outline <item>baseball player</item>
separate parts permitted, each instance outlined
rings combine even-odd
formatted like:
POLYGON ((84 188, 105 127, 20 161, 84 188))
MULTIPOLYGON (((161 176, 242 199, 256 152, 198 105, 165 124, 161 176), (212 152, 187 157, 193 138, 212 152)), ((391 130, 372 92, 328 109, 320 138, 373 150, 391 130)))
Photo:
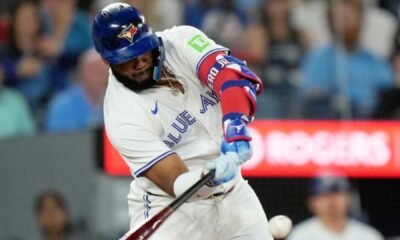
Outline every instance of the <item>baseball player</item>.
POLYGON ((257 196, 241 175, 239 166, 250 158, 252 153, 248 125, 252 120, 256 107, 256 97, 262 90, 261 80, 245 66, 244 62, 230 55, 230 50, 217 44, 195 28, 187 26, 179 26, 160 32, 153 33, 142 14, 132 6, 121 3, 115 3, 104 7, 95 17, 93 25, 93 38, 96 49, 111 69, 104 104, 105 129, 110 140, 129 166, 134 177, 128 197, 130 228, 137 228, 146 220, 161 210, 196 182, 209 170, 215 169, 216 173, 215 179, 202 188, 186 203, 179 208, 151 238, 159 240, 194 240, 198 239, 219 240, 267 240, 272 239, 268 229, 267 219, 257 196))
POLYGON ((347 214, 350 204, 350 198, 349 193, 350 189, 350 185, 347 179, 342 177, 336 177, 329 175, 322 175, 311 180, 309 186, 309 192, 308 205, 311 211, 316 216, 296 225, 288 238, 290 240, 301 240, 305 239, 310 240, 351 240, 355 239, 372 240, 384 240, 383 236, 378 231, 371 227, 348 217, 347 214))

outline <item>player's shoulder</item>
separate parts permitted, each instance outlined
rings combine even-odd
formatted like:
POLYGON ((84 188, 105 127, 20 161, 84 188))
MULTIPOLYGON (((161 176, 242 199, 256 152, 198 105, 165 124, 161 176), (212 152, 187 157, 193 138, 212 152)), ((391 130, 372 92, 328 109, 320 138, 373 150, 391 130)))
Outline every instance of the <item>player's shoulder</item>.
POLYGON ((181 25, 179 26, 175 26, 156 33, 156 34, 162 38, 165 44, 169 44, 168 43, 172 44, 177 43, 181 44, 181 43, 185 42, 189 43, 191 39, 197 36, 205 36, 205 34, 200 30, 194 27, 186 25, 181 25))
POLYGON ((166 29, 162 31, 156 32, 156 34, 164 36, 178 35, 182 36, 195 33, 203 33, 197 28, 192 26, 186 25, 180 25, 178 26, 174 26, 171 28, 166 29))
POLYGON ((128 89, 116 80, 114 76, 110 75, 108 84, 104 99, 103 111, 104 113, 104 125, 111 142, 115 145, 119 146, 123 146, 125 143, 124 139, 128 138, 133 133, 138 131, 156 129, 156 118, 151 115, 154 104, 148 99, 146 94, 138 94, 128 89))
POLYGON ((119 114, 132 114, 134 108, 134 113, 141 113, 146 104, 143 98, 136 93, 130 90, 125 87, 116 79, 114 75, 110 72, 108 83, 104 99, 104 111, 105 115, 116 116, 119 114))
POLYGON ((306 56, 308 59, 312 59, 317 61, 329 59, 332 58, 330 57, 336 54, 336 52, 335 47, 332 45, 329 45, 318 48, 316 48, 310 51, 306 56))
POLYGON ((370 240, 382 240, 384 239, 382 235, 374 228, 373 227, 366 224, 353 219, 350 219, 349 221, 349 225, 350 231, 352 231, 359 234, 361 233, 365 236, 368 236, 370 240))
POLYGON ((301 222, 294 227, 294 229, 303 229, 316 228, 314 227, 318 226, 319 222, 317 218, 313 217, 308 219, 307 219, 301 222))
POLYGON ((368 68, 373 71, 377 71, 378 69, 383 70, 387 73, 390 72, 390 67, 388 63, 384 58, 374 54, 374 53, 365 49, 361 49, 358 51, 359 57, 363 60, 365 64, 368 64, 368 68))
POLYGON ((288 238, 290 240, 307 239, 307 237, 312 235, 312 234, 316 232, 316 229, 318 229, 318 224, 319 224, 318 220, 314 217, 309 219, 308 219, 301 222, 295 225, 291 233, 288 238))

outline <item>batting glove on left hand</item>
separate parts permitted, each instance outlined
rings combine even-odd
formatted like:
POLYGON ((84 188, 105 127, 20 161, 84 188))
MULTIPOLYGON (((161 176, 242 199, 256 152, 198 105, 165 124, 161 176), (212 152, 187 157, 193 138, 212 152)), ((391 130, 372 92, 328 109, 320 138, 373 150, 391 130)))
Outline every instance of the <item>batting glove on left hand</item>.
POLYGON ((244 163, 251 158, 252 154, 252 148, 250 143, 251 139, 250 133, 247 126, 248 122, 241 117, 236 116, 234 117, 225 119, 224 124, 224 136, 222 140, 221 147, 221 151, 224 155, 229 152, 233 152, 238 154, 240 159, 240 164, 244 163))
POLYGON ((206 169, 209 170, 215 169, 215 176, 213 180, 207 185, 211 186, 216 186, 229 181, 233 179, 236 175, 238 171, 238 167, 240 164, 240 159, 237 153, 228 152, 227 154, 222 155, 215 159, 209 161, 206 165, 206 169))

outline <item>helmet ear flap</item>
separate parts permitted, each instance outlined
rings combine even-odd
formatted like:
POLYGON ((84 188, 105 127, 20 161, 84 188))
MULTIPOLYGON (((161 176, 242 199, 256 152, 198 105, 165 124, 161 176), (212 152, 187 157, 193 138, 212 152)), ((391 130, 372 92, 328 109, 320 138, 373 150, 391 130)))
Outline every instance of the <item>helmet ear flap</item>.
POLYGON ((165 51, 162 39, 159 36, 158 38, 160 43, 158 47, 152 51, 155 60, 155 64, 153 74, 153 78, 156 82, 157 81, 161 78, 163 64, 165 59, 165 51))

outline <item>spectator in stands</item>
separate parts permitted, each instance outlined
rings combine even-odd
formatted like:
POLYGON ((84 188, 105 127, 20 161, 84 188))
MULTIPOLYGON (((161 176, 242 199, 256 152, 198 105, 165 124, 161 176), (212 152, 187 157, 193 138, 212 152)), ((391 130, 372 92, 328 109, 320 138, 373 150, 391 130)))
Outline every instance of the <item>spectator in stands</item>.
POLYGON ((18 1, 11 12, 9 32, 10 42, 1 59, 1 64, 3 65, 5 73, 5 85, 19 90, 26 98, 32 111, 38 120, 40 117, 40 111, 44 104, 44 100, 47 95, 49 87, 48 69, 40 55, 38 55, 38 41, 41 35, 41 29, 39 17, 39 9, 37 3, 31 0, 18 1))
POLYGON ((163 30, 167 28, 170 28, 177 25, 181 25, 183 16, 183 3, 179 0, 125 0, 125 2, 135 7, 141 11, 154 30, 157 31, 163 30))
POLYGON ((383 236, 375 229, 365 224, 348 217, 348 212, 350 205, 350 185, 347 179, 342 177, 337 177, 330 175, 322 175, 311 180, 309 184, 309 188, 308 207, 315 216, 295 226, 291 234, 289 235, 288 240, 322 239, 324 240, 347 239, 380 240, 383 240, 383 236))
POLYGON ((79 229, 73 227, 70 221, 66 204, 64 198, 58 193, 53 191, 49 191, 43 193, 38 196, 35 202, 35 211, 37 219, 42 235, 42 240, 85 240, 83 231, 79 229))
POLYGON ((0 51, 6 43, 8 39, 8 21, 5 15, 0 12, 0 51))
POLYGON ((329 2, 328 15, 331 32, 336 42, 328 46, 313 51, 306 57, 303 68, 304 74, 304 78, 302 82, 302 93, 305 101, 304 105, 305 115, 308 118, 369 118, 376 104, 377 95, 380 90, 393 86, 393 75, 389 65, 384 61, 359 46, 359 36, 362 29, 363 9, 363 4, 361 0, 340 0, 329 2))
POLYGON ((259 97, 259 107, 257 113, 258 117, 267 118, 279 118, 283 119, 299 117, 298 92, 298 85, 300 77, 300 73, 299 69, 302 58, 307 45, 307 39, 305 35, 294 28, 291 21, 291 5, 289 0, 271 0, 265 2, 262 8, 261 18, 261 22, 250 26, 243 35, 245 57, 252 66, 255 66, 266 87, 263 95, 259 97))
POLYGON ((40 54, 46 57, 51 63, 51 69, 52 87, 58 90, 62 90, 70 84, 69 75, 76 65, 77 60, 82 52, 92 47, 91 35, 89 19, 87 14, 77 8, 77 0, 41 0, 43 20, 45 24, 44 31, 44 37, 42 37, 39 43, 39 50, 40 54))
POLYGON ((247 21, 246 14, 242 9, 236 8, 235 1, 233 0, 207 0, 205 1, 194 0, 186 2, 185 9, 184 24, 190 25, 198 28, 205 32, 208 36, 226 47, 233 49, 240 45, 239 38, 247 21))
POLYGON ((385 119, 400 120, 400 28, 396 35, 394 43, 395 50, 391 59, 392 65, 395 75, 395 86, 392 88, 385 91, 381 94, 373 116, 377 119, 385 119))
POLYGON ((378 2, 380 7, 387 10, 393 14, 398 20, 399 22, 400 20, 400 1, 386 0, 379 0, 378 2))
POLYGON ((50 103, 46 118, 45 126, 46 130, 53 132, 60 132, 81 130, 93 127, 103 126, 103 118, 102 105, 108 77, 108 68, 99 55, 93 50, 89 50, 81 56, 78 65, 78 83, 73 85, 54 97, 54 98, 50 103))
POLYGON ((35 132, 35 125, 29 109, 22 95, 16 91, 3 86, 4 77, 3 70, 0 65, 0 125, 1 123, 0 132, 0 139, 4 139, 10 137, 17 136, 30 135, 35 132))
POLYGON ((201 29, 211 38, 222 45, 234 50, 241 44, 239 40, 246 23, 243 12, 235 7, 234 0, 212 0, 209 9, 207 9, 204 15, 202 24, 201 29))
MULTIPOLYGON (((395 17, 387 11, 376 6, 376 0, 362 0, 363 4, 363 14, 362 31, 361 33, 359 43, 363 48, 380 57, 389 58, 393 49, 392 40, 396 32, 398 23, 395 17)), ((326 17, 326 9, 331 1, 311 0, 300 0, 295 1, 294 22, 298 28, 306 32, 310 40, 310 45, 312 48, 326 46, 332 38, 329 29, 328 19, 326 17)), ((399 2, 397 1, 387 0, 393 2, 399 2)))
POLYGON ((201 29, 202 24, 204 15, 206 11, 210 6, 209 5, 209 1, 190 0, 185 2, 184 19, 184 24, 187 25, 193 26, 197 28, 201 29))

